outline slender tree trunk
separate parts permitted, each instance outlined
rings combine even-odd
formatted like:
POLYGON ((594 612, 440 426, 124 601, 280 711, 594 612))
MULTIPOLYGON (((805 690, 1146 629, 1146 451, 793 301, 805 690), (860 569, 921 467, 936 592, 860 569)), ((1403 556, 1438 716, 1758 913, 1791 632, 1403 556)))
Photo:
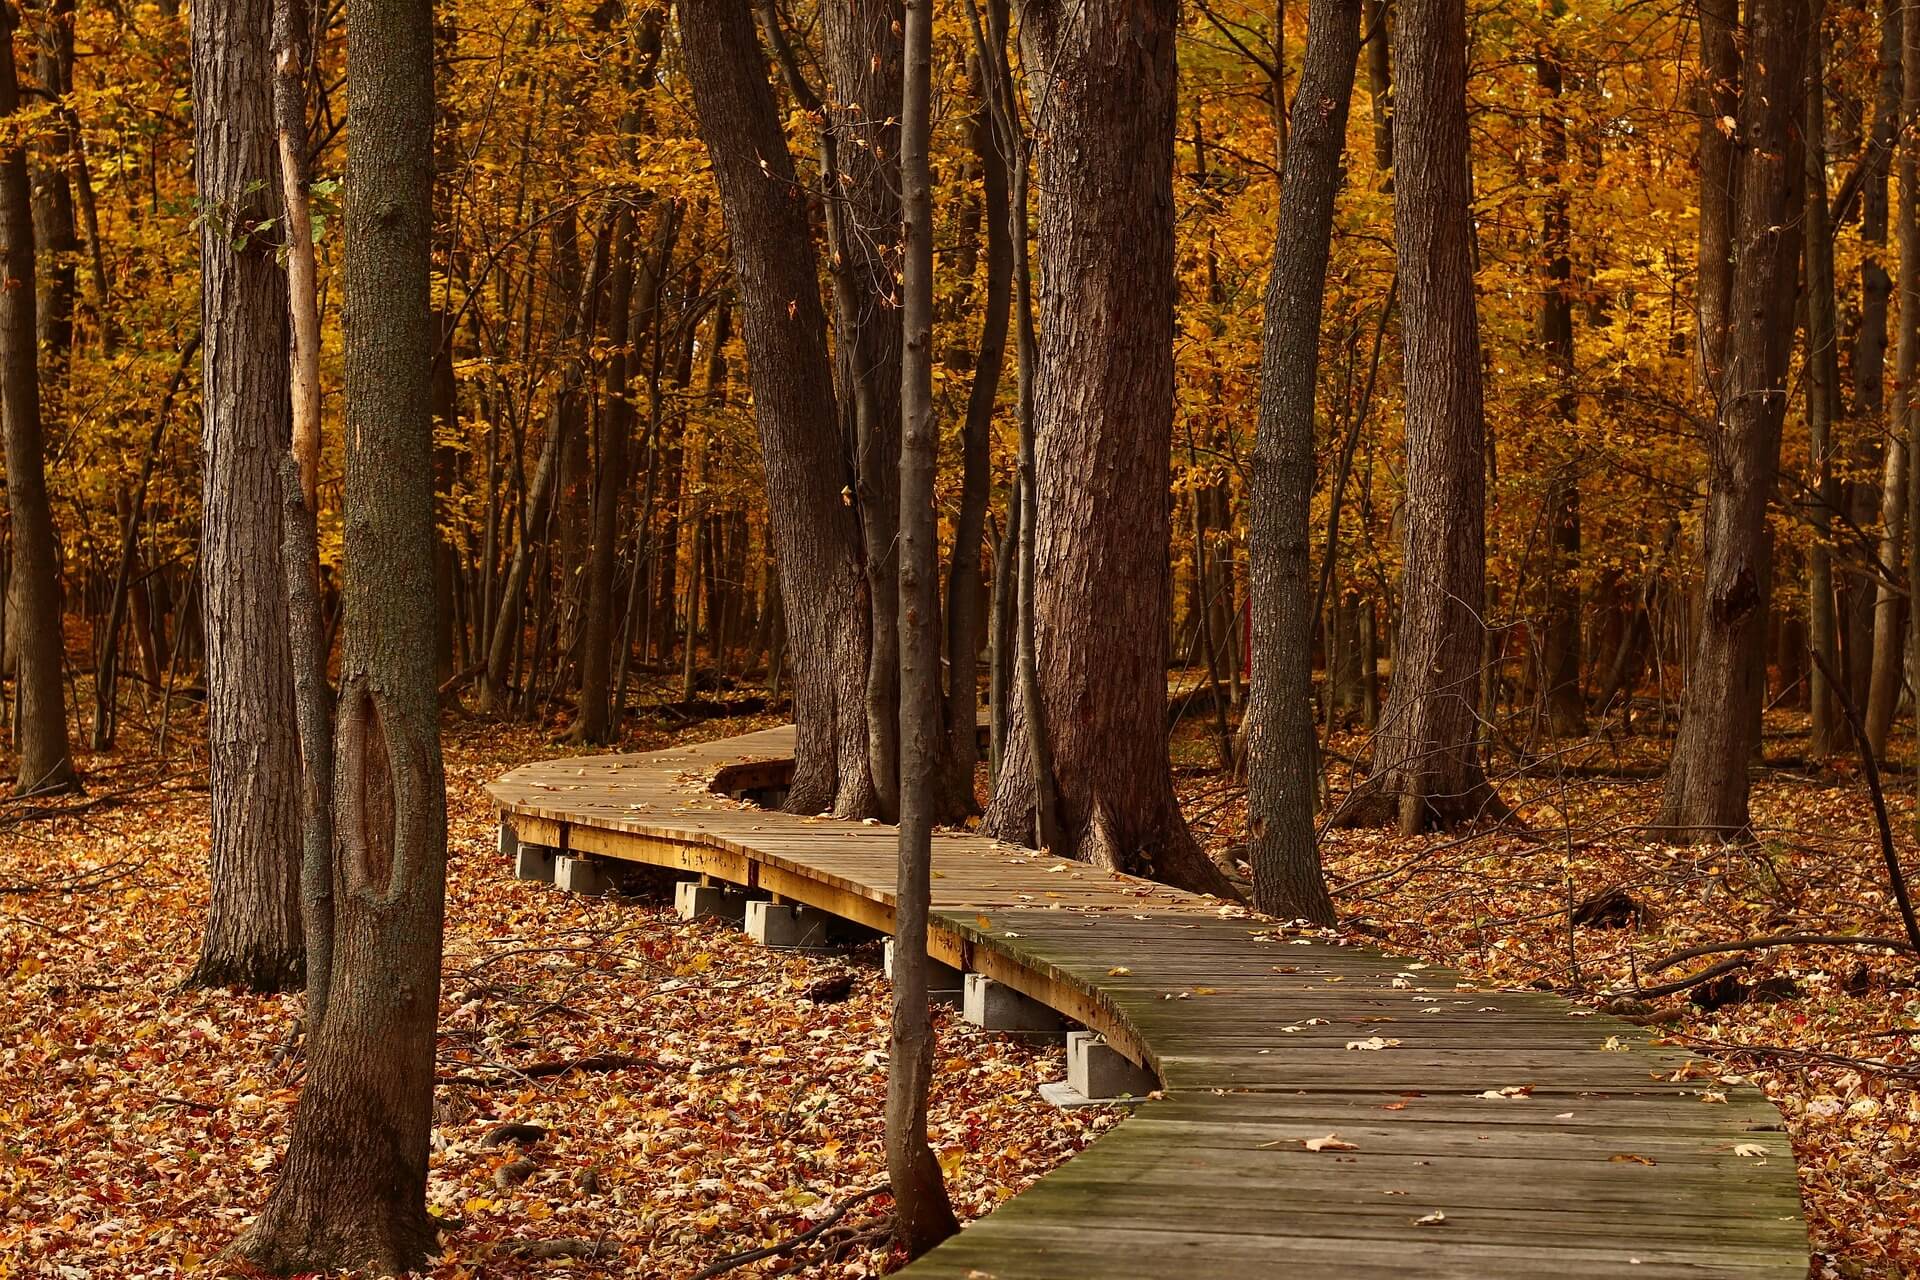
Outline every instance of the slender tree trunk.
MULTIPOLYGON (((1559 390, 1554 407, 1568 439, 1576 438, 1578 404, 1574 389, 1575 376, 1571 232, 1566 181, 1567 123, 1560 103, 1564 80, 1555 33, 1549 35, 1536 59, 1536 81, 1549 101, 1542 118, 1542 159, 1548 188, 1541 228, 1545 257, 1539 335, 1559 390)), ((1548 490, 1546 512, 1548 550, 1542 680, 1550 730, 1556 737, 1577 737, 1585 733, 1579 588, 1581 533, 1577 458, 1567 456, 1557 462, 1548 490)), ((1546 17, 1556 23, 1564 16, 1564 0, 1550 0, 1546 17)))
POLYGON ((1396 812, 1403 832, 1454 825, 1499 808, 1479 763, 1481 650, 1483 638, 1485 438, 1465 94, 1465 18, 1462 0, 1406 0, 1395 7, 1394 200, 1398 271, 1402 289, 1408 486, 1403 525, 1402 612, 1387 706, 1374 740, 1371 775, 1344 815, 1349 821, 1379 821, 1396 812))
POLYGON ((1806 347, 1807 389, 1806 418, 1809 435, 1812 540, 1808 553, 1808 641, 1817 658, 1808 674, 1810 715, 1808 756, 1819 761, 1834 752, 1839 708, 1827 673, 1840 670, 1829 530, 1840 492, 1831 466, 1832 428, 1840 413, 1836 286, 1826 170, 1827 158, 1824 35, 1820 16, 1824 0, 1814 0, 1807 46, 1807 88, 1805 112, 1806 224, 1804 247, 1807 312, 1806 347))
POLYGON ((904 343, 902 360, 898 620, 900 699, 900 814, 891 1029, 886 1111, 888 1172, 895 1206, 894 1239, 913 1259, 959 1231, 938 1161, 927 1142, 927 1109, 935 1046, 928 999, 927 925, 930 906, 932 826, 940 805, 941 730, 938 544, 934 491, 939 447, 932 388, 933 235, 930 159, 933 0, 907 0, 900 149, 905 245, 902 279, 904 343))
POLYGON ((879 806, 869 767, 865 701, 868 648, 868 602, 858 520, 843 496, 855 482, 840 441, 817 271, 802 189, 796 179, 746 0, 685 0, 680 12, 683 60, 731 234, 741 328, 751 357, 750 372, 767 485, 769 511, 793 653, 797 764, 787 808, 810 813, 830 808, 842 816, 868 816, 879 806))
MULTIPOLYGON (((1878 508, 1877 492, 1871 477, 1881 468, 1878 446, 1885 436, 1885 369, 1892 280, 1883 263, 1889 232, 1889 177, 1898 135, 1903 79, 1901 48, 1902 0, 1885 0, 1881 25, 1880 72, 1875 91, 1865 175, 1862 189, 1860 303, 1853 353, 1852 455, 1849 462, 1848 511, 1855 528, 1871 528, 1878 508)), ((1843 651, 1850 698, 1858 708, 1866 706, 1870 697, 1872 630, 1877 589, 1873 578, 1856 573, 1848 577, 1843 651)))
POLYGON ((971 79, 980 98, 969 128, 982 179, 987 247, 987 284, 985 308, 962 436, 962 491, 948 578, 946 609, 947 694, 945 708, 944 797, 942 809, 950 817, 975 811, 974 770, 979 757, 977 727, 979 638, 983 605, 981 551, 991 494, 990 437, 1004 363, 1009 317, 1013 259, 1008 213, 1007 166, 994 138, 989 98, 992 73, 977 49, 971 59, 971 79))
POLYGON ((1331 924, 1335 917, 1315 840, 1317 744, 1312 711, 1311 503, 1316 473, 1315 398, 1325 282, 1360 32, 1361 0, 1313 0, 1282 185, 1274 254, 1265 297, 1260 410, 1249 499, 1249 564, 1253 632, 1251 698, 1247 715, 1248 840, 1256 907, 1276 917, 1331 924))
MULTIPOLYGON (((1174 215, 1172 191, 1177 6, 1173 0, 1029 0, 1021 15, 1037 117, 1034 131, 1048 140, 1041 154, 1041 332, 1045 337, 1034 404, 1034 653, 1039 697, 1015 708, 1015 753, 1032 760, 1024 726, 1037 709, 1049 740, 1059 808, 1055 852, 1202 891, 1232 892, 1187 827, 1173 792, 1167 750, 1166 673, 1172 584, 1167 560, 1173 391, 1174 215), (1129 624, 1113 626, 1111 589, 1127 583, 1129 624)), ((1031 837, 1036 800, 1032 771, 1002 770, 985 829, 1013 841, 1031 837)))
POLYGON ((206 669, 211 787, 211 910, 193 982, 279 991, 304 981, 298 757, 285 581, 280 556, 279 463, 291 446, 287 282, 265 224, 278 216, 279 177, 273 95, 272 0, 215 0, 194 10, 194 67, 199 118, 221 123, 196 132, 197 186, 208 215, 201 225, 204 455, 201 549, 202 590, 208 621, 206 669))
MULTIPOLYGON (((1726 163, 1727 180, 1703 166, 1703 183, 1724 182, 1732 191, 1729 247, 1738 266, 1719 310, 1703 310, 1702 363, 1716 418, 1708 437, 1708 494, 1703 526, 1705 556, 1702 607, 1694 638, 1685 704, 1662 799, 1660 824, 1672 837, 1733 836, 1747 828, 1748 768, 1758 747, 1764 682, 1753 677, 1764 668, 1768 585, 1766 511, 1776 477, 1793 322, 1804 170, 1799 147, 1808 12, 1803 0, 1754 0, 1745 26, 1747 63, 1738 94, 1737 147, 1726 163)), ((1717 118, 1702 121, 1703 155, 1723 141, 1717 118)), ((1713 265, 1702 259, 1703 286, 1713 265)))
MULTIPOLYGON (((6 287, 0 289, 0 417, 4 417, 7 501, 12 525, 12 572, 9 579, 9 650, 15 664, 17 709, 13 725, 18 761, 16 795, 74 791, 79 785, 70 750, 64 704, 59 552, 46 488, 36 336, 35 245, 28 170, 24 149, 17 137, 0 146, 0 267, 6 287)), ((0 118, 14 116, 21 108, 14 43, 18 19, 13 7, 0 4, 0 38, 7 46, 0 60, 0 118)))
POLYGON ((349 65, 346 194, 344 572, 345 633, 336 750, 336 942, 329 1014, 309 1042, 308 1071, 275 1191, 237 1247, 252 1263, 279 1273, 362 1268, 393 1274, 418 1267, 435 1247, 437 1226, 426 1205, 445 885, 446 817, 433 654, 433 455, 430 378, 437 332, 429 307, 433 110, 431 6, 422 0, 350 0, 346 14, 349 65))

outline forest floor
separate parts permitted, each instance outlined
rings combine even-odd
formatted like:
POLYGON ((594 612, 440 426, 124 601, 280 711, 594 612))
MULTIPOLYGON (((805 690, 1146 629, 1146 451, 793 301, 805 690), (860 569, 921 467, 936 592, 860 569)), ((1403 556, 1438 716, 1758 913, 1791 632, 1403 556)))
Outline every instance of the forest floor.
MULTIPOLYGON (((1920 966, 1911 955, 1858 946, 1784 946, 1656 963, 1679 949, 1788 933, 1903 937, 1865 785, 1851 755, 1815 775, 1801 765, 1806 717, 1769 713, 1765 753, 1778 765, 1755 773, 1751 807, 1760 840, 1750 847, 1675 846, 1648 839, 1642 829, 1656 814, 1669 737, 1601 735, 1494 781, 1527 826, 1410 839, 1384 830, 1327 830, 1322 853, 1346 933, 1374 938, 1392 951, 1455 965, 1480 982, 1554 990, 1593 1006, 1631 1013, 1669 1043, 1698 1053, 1698 1077, 1753 1082, 1781 1109, 1799 1166, 1819 1277, 1920 1277, 1920 966), (1570 926, 1571 907, 1613 888, 1623 890, 1641 910, 1591 926, 1570 926), (1615 1002, 1614 991, 1676 982, 1725 959, 1739 966, 1708 982, 1663 997, 1615 1002)), ((1176 781, 1189 818, 1212 852, 1224 858, 1244 840, 1245 792, 1220 770, 1208 716, 1183 720, 1175 736, 1176 781)), ((1886 780, 1897 850, 1920 891, 1920 853, 1913 838, 1913 777, 1886 780)), ((1361 733, 1335 733, 1328 750, 1333 802, 1350 787, 1368 747, 1361 733)), ((1895 761, 1912 759, 1910 742, 1890 752, 1895 761)))
MULTIPOLYGON (((886 1180, 882 1135, 890 999, 877 945, 807 956, 752 947, 735 929, 679 922, 665 901, 585 899, 513 880, 499 853, 485 783, 516 764, 561 753, 552 731, 447 721, 450 866, 440 1052, 440 1087, 429 1195, 436 1213, 461 1220, 431 1276, 686 1276, 728 1255, 804 1232, 833 1205, 886 1180), (509 1123, 547 1130, 527 1147, 488 1140, 509 1123), (584 1060, 584 1069, 533 1078, 523 1069, 584 1060)), ((213 1264, 267 1197, 303 1073, 285 1051, 303 999, 184 989, 204 923, 207 810, 204 745, 177 715, 171 758, 84 758, 91 796, 50 806, 0 806, 0 1275, 92 1280, 179 1275, 213 1264)), ((931 1122, 959 1213, 977 1217, 1070 1155, 1118 1117, 1108 1112, 1061 1113, 1037 1097, 1037 1085, 1065 1074, 1060 1047, 979 1034, 942 1010, 931 1122)), ((813 1248, 729 1274, 858 1277, 886 1268, 883 1205, 863 1201, 813 1248)), ((625 743, 634 750, 749 731, 776 719, 713 719, 674 733, 646 722, 625 743)))
MULTIPOLYGON (((887 1000, 875 946, 819 957, 761 951, 723 927, 681 924, 661 901, 580 899, 511 880, 497 853, 485 782, 521 761, 563 753, 551 726, 509 728, 450 718, 446 735, 451 860, 441 1050, 441 1087, 430 1197, 438 1213, 461 1220, 433 1276, 685 1275, 730 1254, 802 1232, 831 1207, 881 1182, 887 1000), (487 1143, 507 1123, 545 1129, 528 1147, 487 1143), (576 1070, 530 1078, 525 1069, 572 1062, 576 1070)), ((1348 933, 1462 968, 1484 982, 1549 988, 1602 1007, 1618 989, 1673 980, 1723 958, 1749 962, 1713 982, 1625 1007, 1699 1056, 1699 1077, 1753 1081, 1782 1109, 1799 1163, 1821 1277, 1920 1276, 1920 992, 1912 959, 1868 947, 1788 946, 1654 965, 1677 948, 1791 932, 1899 935, 1864 787, 1847 761, 1818 776, 1793 761, 1804 725, 1773 715, 1767 747, 1780 766, 1756 775, 1757 846, 1682 848, 1645 840, 1666 743, 1656 737, 1599 738, 1497 780, 1529 826, 1410 840, 1382 831, 1328 831, 1326 858, 1348 933), (1569 905, 1617 887, 1641 910, 1606 926, 1569 927, 1569 905)), ((90 796, 48 805, 0 803, 0 1227, 0 1276, 161 1277, 212 1264, 266 1197, 302 1074, 285 1049, 301 1000, 183 989, 205 914, 205 744, 177 718, 170 759, 158 760, 142 737, 115 756, 86 760, 90 796)), ((1062 1072, 1058 1051, 976 1034, 944 1014, 932 1119, 961 1214, 981 1214, 1084 1145, 1115 1116, 1055 1112, 1034 1089, 1062 1072)), ((1241 838, 1245 795, 1216 765, 1206 717, 1187 718, 1175 733, 1175 773, 1195 829, 1224 857, 1241 838)), ((813 1250, 752 1265, 732 1274, 855 1277, 885 1270, 881 1208, 863 1202, 813 1250)), ((765 727, 765 714, 677 726, 642 718, 624 746, 635 751, 765 727)), ((1910 777, 1889 781, 1899 850, 1916 872, 1910 777)), ((1342 733, 1329 744, 1335 798, 1350 782, 1365 739, 1342 733)))

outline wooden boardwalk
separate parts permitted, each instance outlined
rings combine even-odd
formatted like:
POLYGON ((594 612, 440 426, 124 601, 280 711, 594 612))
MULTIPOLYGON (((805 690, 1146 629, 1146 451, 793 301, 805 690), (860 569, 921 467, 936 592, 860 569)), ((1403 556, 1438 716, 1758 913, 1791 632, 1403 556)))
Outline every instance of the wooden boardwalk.
MULTIPOLYGON (((1544 994, 1477 989, 1451 970, 1297 936, 1221 902, 966 835, 936 836, 932 950, 937 959, 1003 982, 1086 1024, 1161 1078, 1163 1092, 1086 1150, 910 1268, 915 1276, 994 1280, 1273 1276, 1400 1277, 1805 1277, 1810 1262, 1793 1157, 1777 1111, 1749 1085, 1720 1083, 1690 1054, 1651 1046, 1642 1030, 1544 994)), ((710 875, 888 930, 894 882, 893 828, 777 814, 720 794, 782 785, 793 734, 784 728, 657 754, 563 759, 518 768, 490 789, 523 842, 710 875)))

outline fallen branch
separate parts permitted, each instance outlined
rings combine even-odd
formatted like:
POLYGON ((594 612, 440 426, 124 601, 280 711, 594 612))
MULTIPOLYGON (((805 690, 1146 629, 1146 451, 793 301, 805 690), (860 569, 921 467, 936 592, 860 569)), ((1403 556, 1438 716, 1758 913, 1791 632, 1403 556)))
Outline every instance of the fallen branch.
POLYGON ((579 1238, 566 1238, 536 1241, 507 1241, 498 1246, 497 1251, 516 1258, 535 1260, 546 1260, 570 1257, 596 1258, 606 1249, 605 1238, 594 1240, 579 1238))
POLYGON ((1677 993, 1748 965, 1749 961, 1743 956, 1736 955, 1680 979, 1650 987, 1637 987, 1609 992, 1613 996, 1628 996, 1646 999, 1677 993))
POLYGON ((1874 1059, 1864 1059, 1823 1051, 1780 1046, 1719 1041, 1677 1032, 1670 1036, 1695 1048, 1723 1054, 1783 1058, 1818 1062, 1878 1073, 1899 1079, 1920 1080, 1920 1067, 1901 1066, 1874 1059))
POLYGON ((655 1059, 616 1054, 597 1054, 580 1058, 532 1064, 523 1068, 502 1064, 493 1065, 502 1075, 492 1077, 465 1075, 438 1078, 437 1084, 487 1088, 498 1087, 521 1080, 550 1078, 580 1072, 609 1072, 644 1066, 660 1067, 664 1065, 655 1059))
POLYGON ((838 1204, 823 1218, 806 1231, 779 1243, 727 1256, 694 1273, 690 1280, 707 1280, 756 1261, 787 1254, 817 1239, 854 1207, 890 1189, 890 1183, 881 1183, 856 1194, 838 1204))
POLYGON ((1738 951, 1753 951, 1788 945, 1854 946, 1883 948, 1911 953, 1915 949, 1908 943, 1899 939, 1854 935, 1783 933, 1775 935, 1699 945, 1670 952, 1648 963, 1646 973, 1657 973, 1685 960, 1709 954, 1738 951))

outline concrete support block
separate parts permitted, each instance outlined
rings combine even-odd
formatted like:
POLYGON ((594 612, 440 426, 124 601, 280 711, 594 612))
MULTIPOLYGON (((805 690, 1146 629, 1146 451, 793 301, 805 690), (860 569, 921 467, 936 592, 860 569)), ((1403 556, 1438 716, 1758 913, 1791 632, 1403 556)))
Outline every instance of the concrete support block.
POLYGON ((618 885, 611 868, 604 863, 588 858, 561 854, 554 858, 554 882, 556 886, 569 892, 599 896, 613 893, 618 885))
MULTIPOLYGON (((930 1002, 959 1006, 963 1003, 964 980, 965 976, 962 971, 938 961, 928 958, 928 989, 930 1002)), ((888 981, 892 980, 895 941, 891 938, 884 941, 883 956, 884 972, 888 981)))
POLYGON ((984 1030, 1001 1032, 1058 1034, 1064 1027, 1065 1019, 1052 1009, 1013 989, 977 973, 968 972, 964 977, 962 1010, 964 1019, 984 1030))
POLYGON ((765 946, 779 948, 818 948, 828 946, 835 936, 836 918, 817 909, 796 904, 750 901, 745 908, 745 929, 750 938, 765 946))
POLYGON ((683 920, 717 919, 739 923, 743 921, 748 905, 744 891, 729 886, 714 884, 703 884, 697 881, 683 880, 675 884, 675 906, 677 915, 683 920))
POLYGON ((553 849, 535 845, 517 843, 513 854, 516 878, 547 883, 555 883, 557 854, 553 849))
POLYGON ((1131 1097, 1143 1097, 1159 1087, 1159 1082, 1152 1072, 1130 1061, 1111 1046, 1096 1032, 1081 1030, 1066 1033, 1067 1083, 1070 1089, 1090 1100, 1097 1101, 1131 1097))

